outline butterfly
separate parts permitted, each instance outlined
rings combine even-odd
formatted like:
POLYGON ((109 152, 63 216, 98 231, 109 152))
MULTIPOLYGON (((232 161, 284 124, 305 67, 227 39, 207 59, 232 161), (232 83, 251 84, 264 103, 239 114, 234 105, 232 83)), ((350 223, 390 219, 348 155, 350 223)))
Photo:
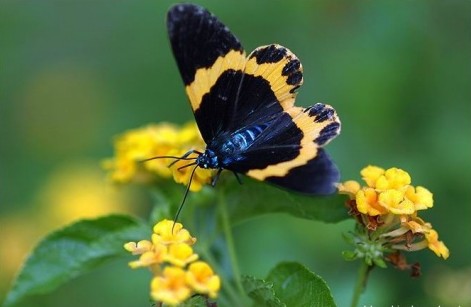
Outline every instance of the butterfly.
POLYGON ((339 134, 341 125, 335 110, 329 105, 318 103, 306 108, 294 106, 296 91, 303 83, 302 62, 289 50, 277 43, 257 48, 247 56, 240 42, 218 18, 202 7, 192 4, 179 4, 170 8, 167 17, 168 32, 171 45, 198 128, 207 147, 203 152, 192 150, 177 160, 194 160, 186 166, 194 166, 187 191, 196 168, 215 169, 217 173, 213 181, 214 186, 222 170, 232 171, 235 175, 242 174, 260 181, 265 181, 290 190, 308 194, 323 195, 335 192, 335 184, 339 179, 339 170, 322 147, 339 134), (197 158, 188 158, 196 152, 197 158))

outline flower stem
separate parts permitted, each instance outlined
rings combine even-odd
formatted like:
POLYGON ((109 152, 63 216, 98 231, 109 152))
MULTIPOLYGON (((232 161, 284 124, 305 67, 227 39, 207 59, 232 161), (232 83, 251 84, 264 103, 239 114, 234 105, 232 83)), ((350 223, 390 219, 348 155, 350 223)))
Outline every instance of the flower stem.
POLYGON ((233 237, 230 225, 229 217, 228 212, 227 203, 225 198, 223 188, 218 194, 218 201, 221 215, 223 231, 224 231, 226 242, 231 264, 232 270, 233 275, 236 286, 240 293, 243 298, 245 296, 245 292, 243 288, 240 276, 240 272, 236 255, 233 237))
POLYGON ((357 307, 359 302, 360 297, 364 290, 366 286, 368 275, 369 272, 372 267, 368 265, 365 261, 361 261, 361 265, 359 269, 356 284, 353 295, 351 303, 351 307, 357 307))

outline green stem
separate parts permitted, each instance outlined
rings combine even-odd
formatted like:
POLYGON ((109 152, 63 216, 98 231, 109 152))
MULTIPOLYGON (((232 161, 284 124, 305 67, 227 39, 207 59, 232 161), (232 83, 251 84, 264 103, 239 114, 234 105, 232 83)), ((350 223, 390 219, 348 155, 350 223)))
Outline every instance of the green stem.
POLYGON ((230 225, 227 203, 224 194, 225 193, 222 188, 218 194, 218 205, 220 209, 223 230, 225 235, 226 242, 230 259, 233 274, 237 289, 238 289, 242 297, 246 296, 242 285, 240 272, 236 255, 233 237, 230 225))
POLYGON ((353 295, 351 303, 351 307, 357 307, 359 302, 360 297, 364 290, 366 286, 369 271, 371 267, 364 261, 361 261, 361 265, 359 269, 356 284, 353 295))

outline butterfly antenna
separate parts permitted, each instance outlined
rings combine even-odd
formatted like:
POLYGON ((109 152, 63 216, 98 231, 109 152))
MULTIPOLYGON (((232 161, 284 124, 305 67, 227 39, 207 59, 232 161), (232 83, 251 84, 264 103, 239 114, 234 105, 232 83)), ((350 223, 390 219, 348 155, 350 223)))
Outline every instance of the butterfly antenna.
MULTIPOLYGON (((196 165, 193 169, 191 173, 189 181, 182 201, 180 205, 174 218, 174 220, 171 232, 173 233, 174 227, 177 221, 185 202, 190 189, 193 177, 198 165, 196 165)), ((189 166, 191 165, 186 165, 189 166)))
POLYGON ((197 162, 192 162, 194 163, 187 164, 178 168, 177 170, 180 170, 186 168, 190 166, 197 165, 197 162))
MULTIPOLYGON (((157 157, 146 158, 148 159, 139 160, 141 163, 157 159, 162 159, 167 158, 176 159, 176 161, 183 160, 193 160, 197 158, 177 157, 179 156, 155 156, 157 157)), ((174 163, 173 161, 172 163, 174 163)))
POLYGON ((193 152, 199 155, 203 154, 200 151, 196 150, 189 150, 189 151, 184 154, 184 155, 180 157, 176 156, 159 156, 148 158, 149 159, 140 160, 141 163, 156 159, 160 159, 167 158, 175 159, 175 161, 174 161, 167 166, 170 167, 174 165, 176 163, 181 160, 187 160, 187 161, 191 160, 195 160, 198 158, 194 157, 190 158, 189 157, 193 152))

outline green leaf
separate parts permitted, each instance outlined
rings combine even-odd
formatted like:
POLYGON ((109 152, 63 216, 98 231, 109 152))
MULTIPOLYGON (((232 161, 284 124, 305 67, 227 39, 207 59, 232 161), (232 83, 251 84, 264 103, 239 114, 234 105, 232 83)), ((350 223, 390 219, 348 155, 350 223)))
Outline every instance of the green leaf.
POLYGON ((26 297, 31 295, 48 293, 70 280, 87 272, 101 265, 106 261, 114 258, 123 257, 128 254, 123 248, 123 244, 129 241, 135 241, 150 237, 150 228, 144 223, 132 217, 121 215, 113 215, 91 220, 82 220, 50 234, 38 244, 29 256, 6 298, 3 306, 11 306, 16 304, 26 297))
POLYGON ((380 257, 377 257, 373 259, 374 264, 379 267, 383 268, 387 268, 387 265, 385 261, 380 257))
POLYGON ((281 302, 276 296, 273 287, 273 283, 258 279, 252 276, 243 276, 242 281, 245 291, 250 298, 252 298, 256 306, 281 307, 286 305, 281 302))
POLYGON ((269 274, 267 280, 268 281, 273 283, 276 296, 287 306, 294 306, 298 307, 305 306, 319 306, 321 307, 336 306, 329 288, 323 279, 310 271, 299 263, 289 262, 284 262, 276 266, 269 274))
POLYGON ((349 251, 343 251, 342 254, 343 258, 347 261, 353 261, 357 259, 358 257, 357 258, 357 253, 356 253, 353 251, 347 250, 349 251))
POLYGON ((201 295, 198 295, 194 296, 180 304, 178 305, 181 307, 207 307, 207 300, 209 300, 209 299, 201 295))
POLYGON ((264 182, 260 182, 246 178, 241 185, 231 185, 226 187, 225 192, 227 201, 229 205, 231 220, 234 223, 259 215, 271 213, 287 213, 296 217, 333 223, 341 221, 350 217, 345 207, 346 195, 335 194, 328 196, 310 196, 280 189, 264 182))

